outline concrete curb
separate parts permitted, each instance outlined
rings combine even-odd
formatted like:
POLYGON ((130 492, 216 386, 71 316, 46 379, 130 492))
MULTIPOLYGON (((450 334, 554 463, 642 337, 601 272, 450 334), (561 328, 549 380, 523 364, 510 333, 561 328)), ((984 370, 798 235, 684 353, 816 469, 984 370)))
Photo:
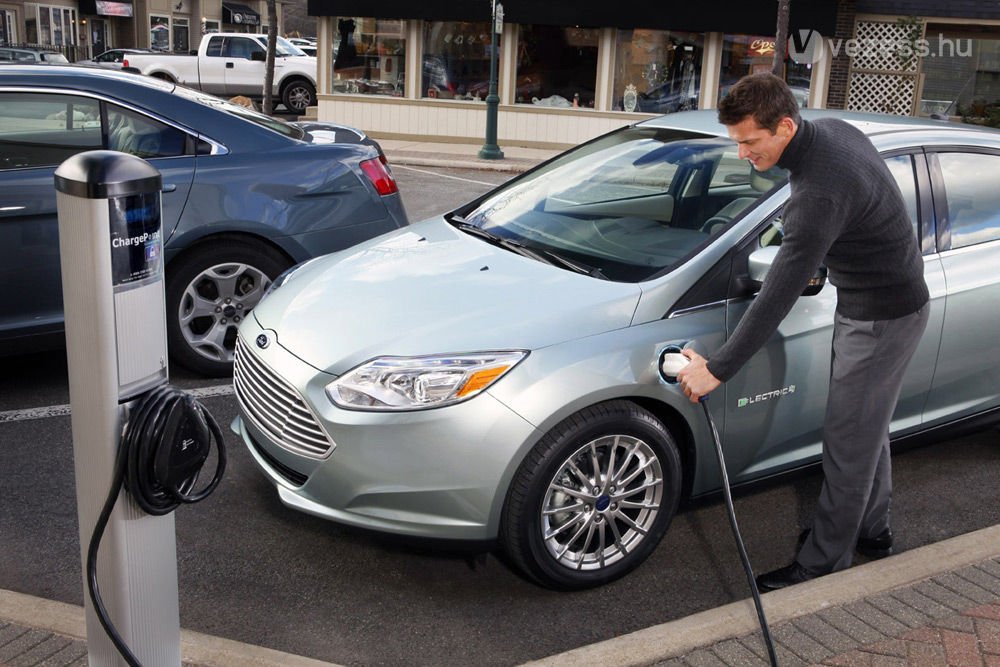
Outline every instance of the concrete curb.
POLYGON ((487 171, 515 173, 521 173, 535 166, 539 161, 525 161, 507 160, 493 161, 464 158, 452 159, 443 157, 437 158, 387 153, 390 167, 394 165, 415 166, 458 169, 471 169, 487 171))
MULTIPOLYGON (((763 604, 770 627, 828 608, 847 604, 925 580, 940 574, 1000 556, 1000 524, 906 552, 885 559, 864 564, 789 588, 761 595, 763 604)), ((686 654, 700 648, 755 632, 759 628, 752 600, 748 599, 695 614, 687 617, 528 663, 524 667, 576 667, 582 664, 609 666, 632 666, 649 665, 686 654)))
MULTIPOLYGON (((183 664, 201 667, 339 667, 335 664, 182 629, 181 634, 181 652, 183 664)), ((0 589, 0 618, 14 624, 52 633, 76 640, 86 641, 86 623, 83 607, 39 598, 15 592, 0 589)))

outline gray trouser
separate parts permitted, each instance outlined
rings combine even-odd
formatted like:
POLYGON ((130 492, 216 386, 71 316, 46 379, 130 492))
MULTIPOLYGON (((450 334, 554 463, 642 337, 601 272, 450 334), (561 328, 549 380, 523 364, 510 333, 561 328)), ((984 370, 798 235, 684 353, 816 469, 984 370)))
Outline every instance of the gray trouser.
POLYGON ((837 314, 834 327, 830 386, 823 433, 823 465, 824 479, 811 531, 795 560, 818 575, 850 567, 858 538, 875 538, 888 529, 892 487, 889 442, 889 426, 901 388, 904 373, 924 331, 929 317, 929 304, 915 313, 893 320, 867 321, 854 320, 837 314))

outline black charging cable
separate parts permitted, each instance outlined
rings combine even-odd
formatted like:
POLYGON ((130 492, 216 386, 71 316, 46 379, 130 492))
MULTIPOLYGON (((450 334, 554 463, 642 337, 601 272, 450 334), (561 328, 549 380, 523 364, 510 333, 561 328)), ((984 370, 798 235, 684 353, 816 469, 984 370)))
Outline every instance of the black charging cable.
POLYGON ((752 595, 764 641, 772 667, 777 667, 778 663, 775 649, 752 568, 737 522, 721 441, 708 406, 707 396, 702 396, 700 401, 712 433, 722 478, 722 486, 730 524, 752 595))
MULTIPOLYGON (((708 395, 699 398, 713 438, 722 480, 722 487, 730 525, 751 592, 764 641, 772 667, 778 667, 776 652, 752 568, 737 522, 725 460, 720 438, 708 405, 708 395)), ((658 365, 661 378, 669 384, 677 384, 677 373, 690 362, 681 352, 680 346, 669 346, 661 352, 658 365)))
POLYGON ((216 489, 224 473, 227 459, 222 430, 211 415, 198 401, 182 390, 165 384, 152 390, 141 398, 138 405, 133 407, 124 426, 116 457, 111 486, 90 540, 87 558, 87 578, 88 590, 99 620, 115 647, 130 667, 141 667, 141 664, 113 625, 101 598, 97 578, 97 558, 101 540, 122 488, 126 488, 141 509, 148 514, 158 516, 167 514, 181 505, 201 501, 216 489), (210 454, 213 440, 217 453, 216 470, 211 481, 202 490, 194 491, 202 467, 210 454))

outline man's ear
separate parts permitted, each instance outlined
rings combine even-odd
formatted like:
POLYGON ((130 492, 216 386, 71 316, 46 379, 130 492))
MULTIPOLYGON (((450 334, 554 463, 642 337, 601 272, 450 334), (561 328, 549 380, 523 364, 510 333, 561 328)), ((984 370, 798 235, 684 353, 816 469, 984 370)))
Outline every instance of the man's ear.
POLYGON ((797 126, 790 116, 784 116, 778 123, 776 134, 777 134, 786 140, 790 139, 795 133, 797 129, 797 126))

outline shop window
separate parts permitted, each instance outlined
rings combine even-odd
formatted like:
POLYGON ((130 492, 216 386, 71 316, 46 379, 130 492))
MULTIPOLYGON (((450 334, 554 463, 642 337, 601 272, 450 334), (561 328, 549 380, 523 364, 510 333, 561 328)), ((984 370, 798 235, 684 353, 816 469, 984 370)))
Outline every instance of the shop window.
POLYGON ((170 47, 170 17, 150 15, 149 20, 150 27, 149 38, 150 48, 161 51, 169 51, 170 47))
POLYGON ((540 25, 521 25, 519 34, 515 96, 515 102, 556 107, 594 107, 598 51, 599 29, 540 25))
POLYGON ((924 79, 919 109, 920 114, 959 117, 966 122, 1000 127, 1000 26, 964 26, 960 28, 939 24, 928 24, 926 31, 926 53, 921 66, 924 79))
POLYGON ((428 22, 424 24, 421 93, 422 97, 454 99, 485 100, 489 89, 491 39, 489 22, 428 22))
POLYGON ((5 46, 13 44, 17 42, 16 31, 16 21, 14 12, 7 10, 0 10, 0 45, 5 46))
POLYGON ((613 105, 614 110, 635 111, 661 114, 697 108, 703 49, 703 34, 695 33, 637 29, 617 31, 613 105))
POLYGON ((216 20, 211 20, 205 19, 202 23, 202 33, 204 34, 217 33, 221 31, 221 25, 220 21, 216 20))
POLYGON ((184 54, 188 53, 190 49, 189 26, 187 18, 174 18, 172 45, 173 44, 173 52, 184 54))
MULTIPOLYGON (((726 96, 730 87, 747 74, 772 71, 775 49, 775 38, 771 36, 735 35, 726 34, 724 38, 724 42, 719 83, 719 100, 726 96)), ((811 75, 811 64, 799 64, 787 58, 785 65, 785 79, 799 104, 803 108, 807 106, 811 75)))
POLYGON ((400 96, 404 95, 405 65, 405 21, 352 17, 337 20, 339 36, 333 65, 334 75, 333 90, 337 92, 400 96))

